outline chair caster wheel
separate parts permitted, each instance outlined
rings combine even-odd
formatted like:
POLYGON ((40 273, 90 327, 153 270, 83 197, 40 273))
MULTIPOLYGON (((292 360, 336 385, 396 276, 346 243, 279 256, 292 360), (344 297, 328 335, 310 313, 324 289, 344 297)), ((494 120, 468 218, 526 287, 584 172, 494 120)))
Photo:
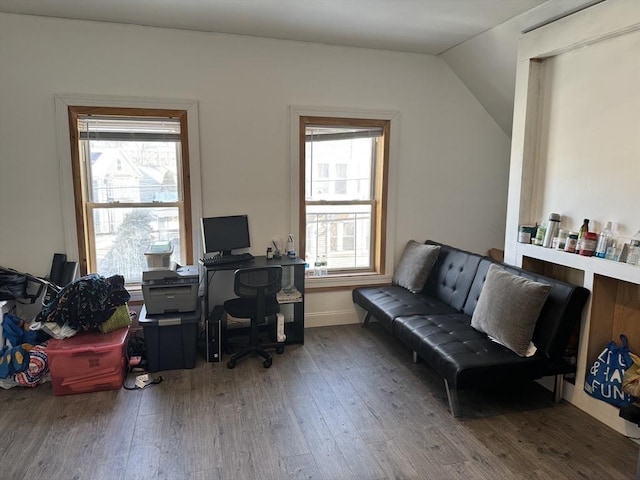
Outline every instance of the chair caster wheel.
POLYGON ((231 360, 227 362, 227 367, 228 369, 232 369, 236 366, 236 362, 232 360, 231 360))
POLYGON ((263 363, 264 368, 270 368, 272 365, 272 359, 265 359, 263 363))
POLYGON ((277 347, 276 349, 276 353, 279 354, 283 354, 284 350, 284 347, 277 347))

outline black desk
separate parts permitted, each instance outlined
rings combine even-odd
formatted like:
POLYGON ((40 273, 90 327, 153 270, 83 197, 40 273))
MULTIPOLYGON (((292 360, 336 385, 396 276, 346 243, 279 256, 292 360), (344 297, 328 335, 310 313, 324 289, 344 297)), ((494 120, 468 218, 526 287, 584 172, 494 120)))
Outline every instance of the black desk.
POLYGON ((208 321, 214 311, 209 301, 209 294, 211 274, 220 271, 234 271, 240 268, 258 267, 272 265, 279 265, 283 267, 283 288, 293 286, 301 293, 303 300, 280 305, 282 312, 285 316, 285 329, 286 339, 285 344, 304 343, 304 292, 305 270, 305 261, 299 258, 292 259, 285 256, 279 259, 268 259, 264 256, 258 256, 249 261, 206 266, 201 260, 200 263, 205 270, 205 293, 204 298, 206 317, 208 321), (291 272, 285 272, 288 268, 291 272), (289 284, 285 283, 288 278, 289 284))

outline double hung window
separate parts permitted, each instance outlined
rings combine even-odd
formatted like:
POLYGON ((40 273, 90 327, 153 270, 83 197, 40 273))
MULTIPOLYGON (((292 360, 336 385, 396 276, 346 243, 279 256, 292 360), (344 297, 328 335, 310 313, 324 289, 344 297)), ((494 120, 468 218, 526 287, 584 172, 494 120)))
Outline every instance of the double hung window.
POLYGON ((301 248, 307 262, 325 264, 328 275, 368 273, 382 273, 385 234, 388 156, 389 120, 300 116, 300 173, 304 188, 299 189, 304 197, 300 202, 301 248))
POLYGON ((72 164, 76 217, 82 273, 93 272, 106 276, 122 274, 127 284, 140 283, 143 270, 147 264, 145 253, 154 242, 170 242, 173 248, 172 260, 184 264, 192 262, 191 219, 186 112, 177 110, 134 109, 103 107, 85 107, 69 106, 72 164))

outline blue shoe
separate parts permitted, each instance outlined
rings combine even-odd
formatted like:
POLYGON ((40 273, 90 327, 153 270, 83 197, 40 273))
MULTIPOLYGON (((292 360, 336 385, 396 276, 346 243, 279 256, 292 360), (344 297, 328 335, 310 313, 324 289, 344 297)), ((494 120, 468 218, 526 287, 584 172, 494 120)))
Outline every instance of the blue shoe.
POLYGON ((0 378, 7 378, 9 375, 9 370, 11 362, 11 353, 9 352, 9 348, 5 346, 0 351, 0 378))
POLYGON ((28 370, 30 357, 27 349, 31 346, 27 344, 23 344, 9 349, 5 347, 0 355, 0 378, 7 378, 16 373, 28 370))
POLYGON ((31 345, 27 344, 23 344, 17 346, 12 349, 12 359, 10 371, 10 374, 13 374, 27 370, 29 366, 29 362, 30 358, 27 348, 30 349, 31 345))

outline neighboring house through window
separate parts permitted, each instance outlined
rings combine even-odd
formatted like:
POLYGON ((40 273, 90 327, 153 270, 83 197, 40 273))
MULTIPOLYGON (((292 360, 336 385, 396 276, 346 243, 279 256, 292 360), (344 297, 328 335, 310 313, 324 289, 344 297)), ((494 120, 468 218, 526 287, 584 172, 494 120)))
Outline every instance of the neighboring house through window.
POLYGON ((127 284, 139 283, 146 264, 145 252, 151 244, 159 241, 172 243, 173 251, 171 259, 181 264, 191 264, 193 260, 190 177, 186 111, 132 108, 68 106, 78 248, 82 274, 93 272, 106 276, 122 274, 127 284))
POLYGON ((326 262, 328 275, 368 273, 383 273, 385 243, 390 120, 382 119, 324 117, 314 116, 300 116, 300 159, 299 168, 301 185, 300 194, 300 250, 311 267, 318 260, 326 262))

